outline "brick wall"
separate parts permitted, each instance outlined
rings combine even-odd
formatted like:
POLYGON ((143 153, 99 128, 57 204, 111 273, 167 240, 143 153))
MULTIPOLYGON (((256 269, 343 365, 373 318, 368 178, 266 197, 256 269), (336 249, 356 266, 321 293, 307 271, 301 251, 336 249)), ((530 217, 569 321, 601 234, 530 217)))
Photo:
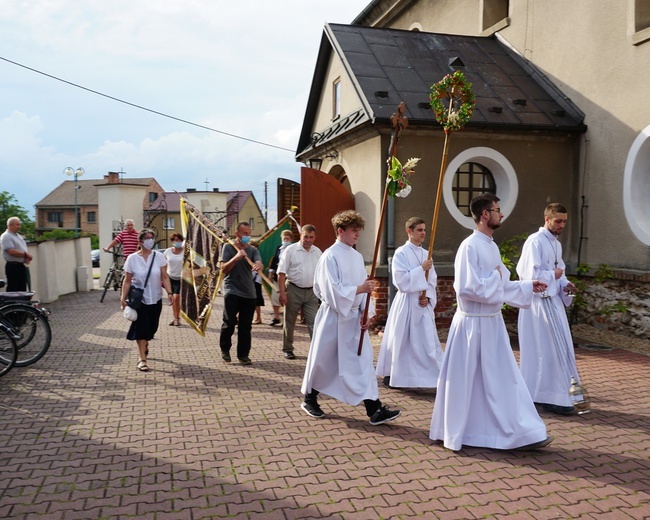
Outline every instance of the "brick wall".
MULTIPOLYGON (((439 277, 437 281, 437 305, 435 309, 437 328, 447 328, 451 325, 451 320, 455 311, 455 304, 456 300, 453 288, 453 277, 439 277)), ((378 283, 376 288, 372 294, 374 301, 376 314, 374 321, 374 328, 383 327, 387 319, 389 307, 388 304, 388 279, 385 277, 376 277, 378 283)))

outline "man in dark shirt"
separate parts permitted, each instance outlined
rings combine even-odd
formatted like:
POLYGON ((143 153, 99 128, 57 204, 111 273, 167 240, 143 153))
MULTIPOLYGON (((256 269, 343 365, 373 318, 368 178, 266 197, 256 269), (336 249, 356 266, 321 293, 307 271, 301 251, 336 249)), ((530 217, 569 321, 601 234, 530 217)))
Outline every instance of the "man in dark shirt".
POLYGON ((237 356, 240 362, 245 365, 252 364, 249 356, 251 345, 251 334, 252 322, 257 302, 255 284, 251 271, 261 271, 263 267, 259 251, 254 247, 249 245, 251 232, 249 222, 239 222, 237 226, 235 245, 227 244, 223 247, 221 260, 222 264, 221 268, 224 275, 224 310, 220 338, 220 346, 222 358, 226 363, 231 361, 230 351, 232 344, 232 336, 237 325, 237 356), (246 259, 252 261, 253 267, 246 259))

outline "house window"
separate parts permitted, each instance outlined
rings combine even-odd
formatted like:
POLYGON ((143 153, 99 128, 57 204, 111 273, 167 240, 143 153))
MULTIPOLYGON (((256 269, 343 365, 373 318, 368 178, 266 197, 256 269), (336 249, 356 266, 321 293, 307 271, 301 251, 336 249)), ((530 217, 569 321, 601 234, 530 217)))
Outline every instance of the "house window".
POLYGON ((476 196, 483 193, 489 193, 496 194, 496 186, 494 178, 492 174, 488 168, 480 164, 473 162, 466 162, 459 167, 454 176, 452 186, 452 191, 455 203, 459 210, 466 216, 471 217, 470 206, 471 200, 476 196))
POLYGON ((445 205, 450 214, 459 224, 468 229, 474 229, 476 225, 469 213, 469 203, 472 197, 483 192, 496 193, 500 200, 499 204, 505 220, 511 215, 517 202, 518 192, 518 182, 517 175, 512 165, 506 157, 498 151, 488 147, 474 147, 462 151, 450 161, 443 182, 443 195, 445 205))
POLYGON ((96 212, 92 211, 88 211, 90 212, 87 212, 87 222, 90 223, 95 223, 96 221, 96 212))
POLYGON ((63 222, 63 216, 62 212, 48 212, 48 222, 53 223, 59 223, 63 222))
POLYGON ((628 17, 628 31, 631 35, 633 45, 638 45, 650 40, 650 3, 646 0, 628 0, 628 9, 630 10, 630 14, 628 17))
POLYGON ((169 217, 171 218, 163 218, 163 229, 172 229, 172 231, 175 227, 175 221, 173 217, 169 217))
POLYGON ((340 78, 337 78, 333 84, 333 119, 339 118, 341 111, 341 85, 340 78))
POLYGON ((635 0, 634 11, 634 16, 635 32, 639 32, 645 29, 650 28, 650 3, 646 0, 635 0))
POLYGON ((152 203, 156 201, 158 197, 158 193, 154 192, 149 192, 149 203, 152 203))
POLYGON ((249 218, 249 225, 251 230, 255 229, 254 228, 254 221, 255 219, 253 218, 249 218))
POLYGON ((509 4, 509 0, 483 0, 482 26, 482 30, 486 30, 508 17, 509 4))

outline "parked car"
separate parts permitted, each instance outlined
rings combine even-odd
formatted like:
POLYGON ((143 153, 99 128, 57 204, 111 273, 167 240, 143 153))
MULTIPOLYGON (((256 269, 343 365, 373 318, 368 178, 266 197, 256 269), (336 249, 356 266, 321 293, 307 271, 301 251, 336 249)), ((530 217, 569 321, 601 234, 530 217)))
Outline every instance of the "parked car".
POLYGON ((92 267, 100 267, 100 254, 101 250, 97 249, 91 251, 92 265, 92 267))

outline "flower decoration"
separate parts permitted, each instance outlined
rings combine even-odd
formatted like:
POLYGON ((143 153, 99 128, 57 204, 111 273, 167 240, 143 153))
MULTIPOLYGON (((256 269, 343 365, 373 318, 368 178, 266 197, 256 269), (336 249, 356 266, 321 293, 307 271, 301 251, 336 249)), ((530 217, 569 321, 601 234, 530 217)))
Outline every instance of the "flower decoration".
POLYGON ((394 155, 389 161, 389 165, 387 183, 388 195, 392 197, 405 197, 409 195, 412 188, 410 184, 410 177, 415 173, 414 169, 421 158, 410 158, 403 166, 400 162, 394 155))
POLYGON ((467 82, 463 73, 458 70, 452 74, 448 74, 439 82, 431 86, 430 103, 432 109, 438 122, 444 129, 446 133, 453 131, 462 130, 471 117, 475 107, 475 97, 471 89, 472 84, 467 82), (449 98, 451 109, 442 102, 444 98, 449 98))

